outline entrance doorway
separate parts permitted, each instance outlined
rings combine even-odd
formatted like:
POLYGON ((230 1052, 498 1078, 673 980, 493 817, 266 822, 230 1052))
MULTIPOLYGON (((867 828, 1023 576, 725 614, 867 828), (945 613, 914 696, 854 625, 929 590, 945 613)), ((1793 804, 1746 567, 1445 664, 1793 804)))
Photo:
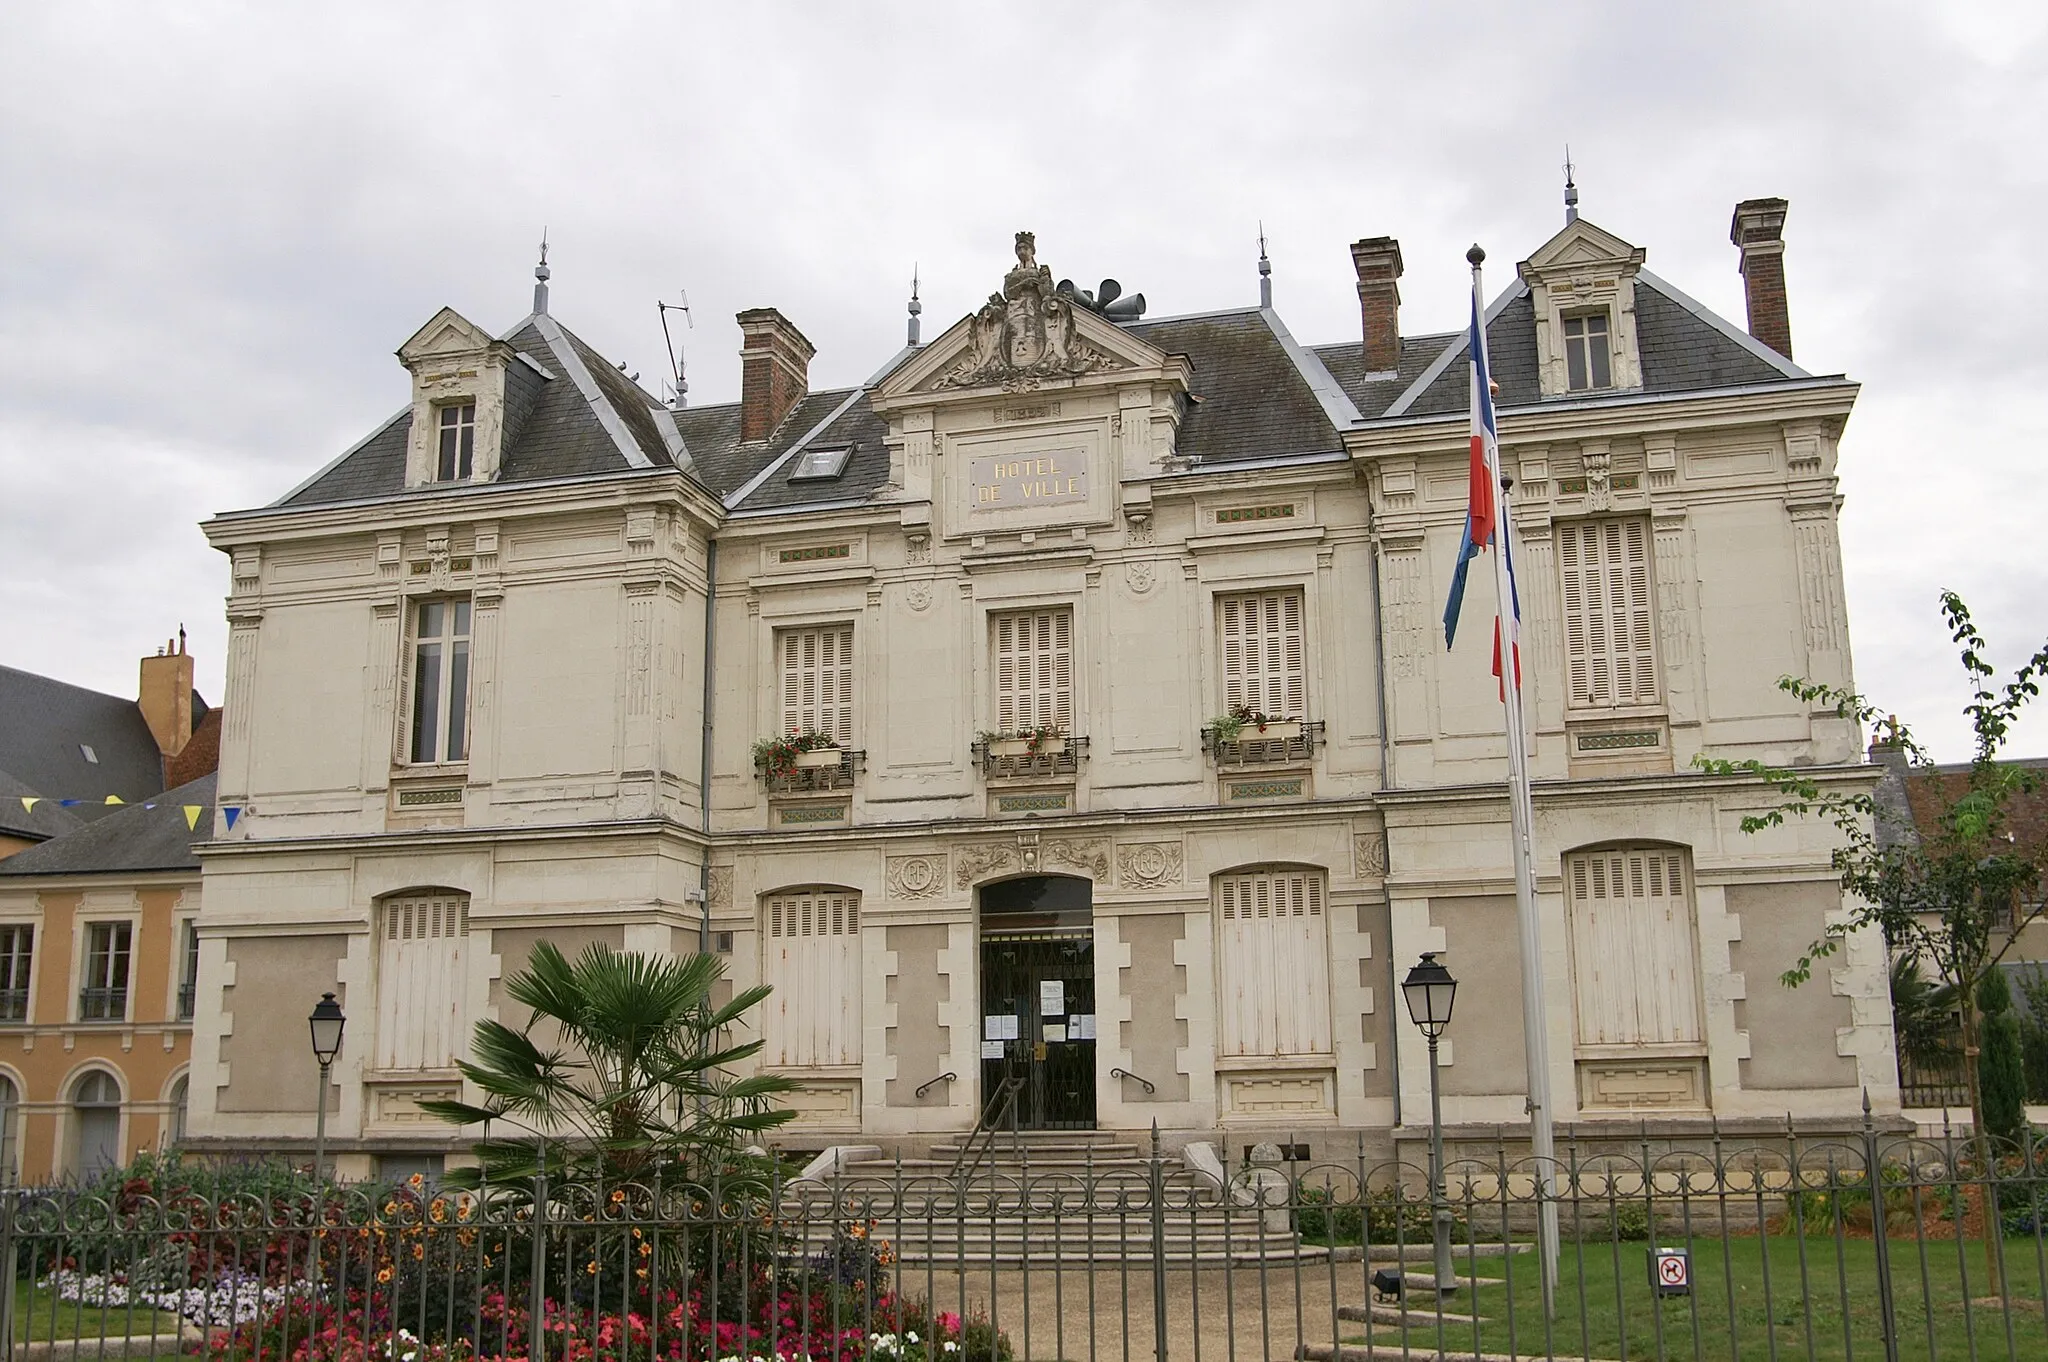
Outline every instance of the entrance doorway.
POLYGON ((1032 876, 985 886, 980 895, 982 1034, 982 1102, 992 1104, 1008 1079, 1019 1081, 1015 1118, 1020 1129, 1092 1129, 1096 1121, 1094 976, 1092 942, 1092 882, 1071 876, 1032 876))

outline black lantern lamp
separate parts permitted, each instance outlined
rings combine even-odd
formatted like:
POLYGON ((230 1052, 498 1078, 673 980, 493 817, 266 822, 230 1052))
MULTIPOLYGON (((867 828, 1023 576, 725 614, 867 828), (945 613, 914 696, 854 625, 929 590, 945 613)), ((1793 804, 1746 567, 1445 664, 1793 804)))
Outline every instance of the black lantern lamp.
POLYGON ((326 992, 308 1017, 312 1049, 317 1062, 324 1068, 331 1065, 341 1047, 346 1018, 333 992, 326 992))
POLYGON ((1458 982, 1436 958, 1436 952, 1425 952, 1408 973, 1401 986, 1411 1019, 1431 1042, 1440 1038, 1451 1019, 1458 982))

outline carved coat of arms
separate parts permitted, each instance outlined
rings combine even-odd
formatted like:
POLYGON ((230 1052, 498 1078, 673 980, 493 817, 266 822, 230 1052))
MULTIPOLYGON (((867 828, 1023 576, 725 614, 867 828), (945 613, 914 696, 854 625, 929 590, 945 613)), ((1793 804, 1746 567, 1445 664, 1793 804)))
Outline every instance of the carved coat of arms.
POLYGON ((1005 275, 1002 292, 993 294, 972 317, 968 348, 959 363, 939 380, 938 387, 1000 386, 1011 390, 1031 388, 1044 380, 1066 378, 1118 366, 1118 361, 1080 338, 1073 301, 1056 290, 1050 269, 1036 262, 1034 234, 1027 231, 1016 234, 1015 247, 1018 264, 1005 275))

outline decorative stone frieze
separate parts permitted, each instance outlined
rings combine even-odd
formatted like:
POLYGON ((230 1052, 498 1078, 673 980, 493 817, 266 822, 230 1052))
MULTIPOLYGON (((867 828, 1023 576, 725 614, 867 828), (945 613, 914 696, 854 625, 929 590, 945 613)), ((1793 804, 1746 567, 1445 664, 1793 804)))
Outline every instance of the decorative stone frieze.
POLYGON ((945 885, 945 858, 941 855, 919 856, 892 856, 887 858, 885 878, 890 899, 921 900, 937 896, 945 885))
POLYGON ((1119 886, 1128 889, 1154 889, 1179 884, 1183 877, 1184 852, 1181 843, 1176 841, 1121 844, 1116 848, 1119 886))

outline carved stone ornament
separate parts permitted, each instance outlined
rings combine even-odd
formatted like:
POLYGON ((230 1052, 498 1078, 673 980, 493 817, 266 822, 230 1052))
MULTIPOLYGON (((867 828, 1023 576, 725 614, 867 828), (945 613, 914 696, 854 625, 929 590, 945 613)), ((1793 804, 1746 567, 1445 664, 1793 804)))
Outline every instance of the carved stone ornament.
POLYGON ((728 867, 712 866, 708 873, 707 896, 709 905, 713 907, 729 907, 732 901, 734 878, 734 868, 728 867))
POLYGON ((955 887, 967 888, 977 881, 996 872, 1012 868, 1017 864, 1018 848, 1013 844, 994 843, 961 848, 955 852, 955 887))
POLYGON ((1034 234, 1027 231, 1016 234, 1017 266, 1005 275, 1003 286, 972 316, 967 351, 956 366, 938 380, 938 388, 1002 387, 1008 390, 1030 389, 1047 380, 1063 379, 1121 366, 1120 361, 1088 344, 1080 336, 1073 303, 1057 293, 1050 269, 1036 263, 1034 234))
POLYGON ((889 897, 893 899, 912 900, 928 899, 938 894, 943 887, 945 875, 945 861, 943 856, 903 856, 886 858, 886 881, 889 897))
POLYGON ((1142 596, 1148 593, 1155 584, 1155 566, 1150 560, 1137 560, 1126 565, 1126 580, 1129 588, 1133 594, 1142 596))
POLYGON ((1584 458, 1587 487, 1587 509, 1594 511, 1606 511, 1611 505, 1610 454, 1606 451, 1588 451, 1584 458))
POLYGON ((1176 843, 1159 843, 1120 844, 1117 848, 1119 886, 1129 889, 1150 889, 1181 882, 1183 870, 1183 848, 1176 843))
POLYGON ((1376 833, 1364 833, 1355 835, 1354 846, 1356 877, 1361 878, 1383 876, 1387 870, 1387 845, 1384 837, 1376 833))
POLYGON ((1042 849, 1042 859, 1048 865, 1062 865, 1085 872, 1098 881, 1108 880, 1109 872, 1109 843, 1103 839, 1057 839, 1044 842, 1042 849))
POLYGON ((919 581, 911 584, 906 591, 906 599, 911 610, 921 613, 930 607, 933 597, 931 586, 928 582, 919 581))

